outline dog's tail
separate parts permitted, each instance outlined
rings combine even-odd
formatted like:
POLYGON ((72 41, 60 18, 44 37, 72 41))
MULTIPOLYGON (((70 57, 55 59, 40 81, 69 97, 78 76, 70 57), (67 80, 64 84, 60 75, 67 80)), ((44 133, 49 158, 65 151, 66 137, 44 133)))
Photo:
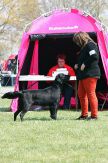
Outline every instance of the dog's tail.
POLYGON ((22 97, 24 95, 20 92, 14 91, 16 92, 8 92, 4 94, 1 98, 4 99, 5 98, 10 99, 14 99, 20 97, 22 97))

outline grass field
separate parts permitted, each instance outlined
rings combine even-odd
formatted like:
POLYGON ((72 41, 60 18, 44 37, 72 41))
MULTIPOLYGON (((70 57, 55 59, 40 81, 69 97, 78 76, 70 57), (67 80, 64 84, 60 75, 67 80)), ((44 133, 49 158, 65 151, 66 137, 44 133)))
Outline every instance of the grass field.
POLYGON ((24 118, 25 118, 23 122, 20 122, 19 117, 16 122, 13 122, 13 113, 7 112, 10 101, 8 100, 0 100, 0 163, 108 163, 108 111, 99 112, 99 119, 96 121, 81 121, 75 120, 80 114, 80 112, 72 111, 58 111, 58 120, 54 121, 49 118, 49 111, 33 112, 28 112, 24 118))

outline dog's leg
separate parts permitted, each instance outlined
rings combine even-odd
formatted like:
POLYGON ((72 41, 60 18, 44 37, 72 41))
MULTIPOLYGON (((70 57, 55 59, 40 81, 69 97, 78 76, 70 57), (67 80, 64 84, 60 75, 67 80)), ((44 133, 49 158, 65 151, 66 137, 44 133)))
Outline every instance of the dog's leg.
POLYGON ((21 121, 22 121, 25 114, 26 114, 27 110, 22 110, 20 114, 20 117, 21 121))
POLYGON ((53 105, 52 107, 51 105, 50 112, 50 117, 55 120, 57 119, 57 108, 58 106, 57 105, 53 105))
POLYGON ((17 116, 21 111, 19 108, 14 114, 14 121, 16 121, 17 116))
POLYGON ((57 115, 55 111, 54 112, 55 108, 51 107, 50 110, 50 117, 55 120, 57 119, 57 115))

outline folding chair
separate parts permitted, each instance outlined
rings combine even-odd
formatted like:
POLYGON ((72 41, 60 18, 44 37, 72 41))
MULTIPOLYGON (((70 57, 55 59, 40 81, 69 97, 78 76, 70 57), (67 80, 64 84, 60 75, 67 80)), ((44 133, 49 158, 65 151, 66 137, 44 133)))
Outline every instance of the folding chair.
POLYGON ((108 92, 98 92, 97 95, 98 99, 103 100, 103 102, 101 106, 101 109, 99 110, 103 110, 103 109, 105 105, 108 101, 108 92))

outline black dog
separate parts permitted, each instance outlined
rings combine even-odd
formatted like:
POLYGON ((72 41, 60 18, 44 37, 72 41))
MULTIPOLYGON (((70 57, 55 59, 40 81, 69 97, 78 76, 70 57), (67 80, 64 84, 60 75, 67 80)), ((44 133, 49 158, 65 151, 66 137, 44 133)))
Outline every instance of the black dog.
POLYGON ((20 112, 20 118, 22 122, 24 116, 26 112, 30 110, 31 106, 36 105, 45 106, 49 106, 50 108, 50 116, 51 118, 56 120, 57 116, 57 110, 61 97, 62 90, 63 84, 69 80, 69 76, 68 75, 60 74, 58 75, 57 75, 55 80, 52 85, 44 89, 34 90, 25 90, 17 92, 9 92, 3 95, 2 98, 14 99, 18 97, 19 97, 18 102, 18 108, 16 112, 14 114, 14 121, 16 121, 17 116, 20 112))

